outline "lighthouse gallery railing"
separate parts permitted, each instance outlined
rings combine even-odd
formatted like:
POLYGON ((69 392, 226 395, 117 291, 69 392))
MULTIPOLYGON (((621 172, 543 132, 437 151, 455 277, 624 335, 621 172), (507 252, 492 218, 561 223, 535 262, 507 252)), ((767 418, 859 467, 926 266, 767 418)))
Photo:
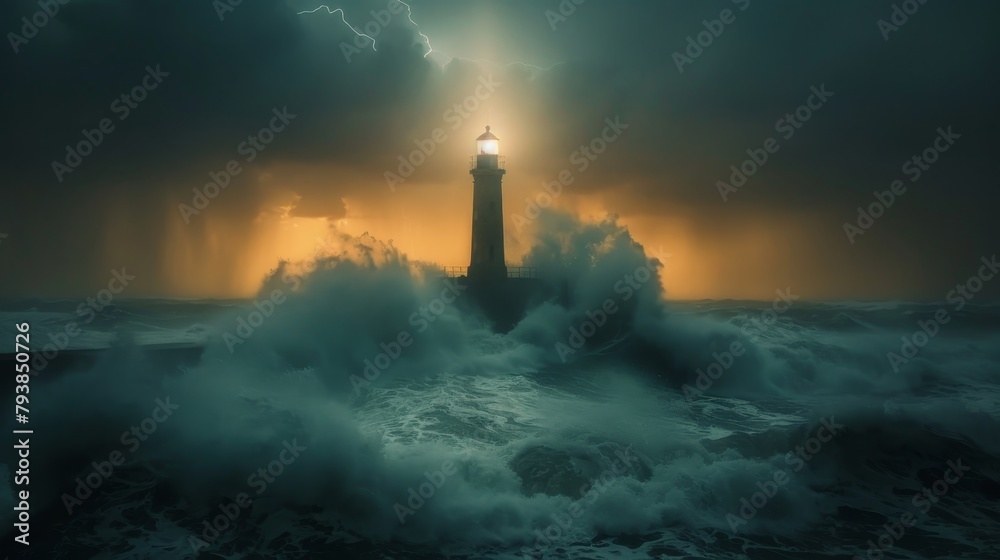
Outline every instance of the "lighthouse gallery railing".
MULTIPOLYGON (((507 278, 537 278, 537 267, 506 267, 507 278)), ((467 277, 469 267, 455 266, 449 266, 442 269, 444 276, 450 278, 467 277)))

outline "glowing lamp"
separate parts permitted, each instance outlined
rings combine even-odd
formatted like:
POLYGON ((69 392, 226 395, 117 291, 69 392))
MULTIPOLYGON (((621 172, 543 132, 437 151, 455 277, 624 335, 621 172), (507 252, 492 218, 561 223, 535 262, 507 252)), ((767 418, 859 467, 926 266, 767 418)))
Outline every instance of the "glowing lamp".
POLYGON ((486 132, 477 138, 477 155, 499 155, 499 139, 490 132, 490 126, 486 125, 486 132))

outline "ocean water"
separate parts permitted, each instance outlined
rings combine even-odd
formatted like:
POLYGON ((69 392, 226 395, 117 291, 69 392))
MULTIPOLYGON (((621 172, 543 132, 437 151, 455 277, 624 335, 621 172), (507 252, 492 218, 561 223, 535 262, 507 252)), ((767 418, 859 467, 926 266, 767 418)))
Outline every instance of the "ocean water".
MULTIPOLYGON (((32 557, 60 559, 535 558, 631 559, 1000 558, 1000 307, 977 303, 811 302, 795 298, 795 286, 777 286, 774 301, 669 302, 658 281, 664 270, 619 228, 601 223, 554 240, 528 257, 547 281, 569 287, 563 296, 534 308, 510 333, 497 332, 460 293, 453 299, 389 246, 369 260, 326 257, 296 271, 282 265, 265 283, 257 302, 121 299, 88 315, 76 312, 79 301, 8 300, 0 309, 3 336, 13 339, 13 323, 28 321, 39 350, 74 321, 82 328, 32 381, 32 557), (902 345, 942 309, 950 319, 904 354, 902 345), (267 317, 249 319, 277 289, 281 296, 267 317), (242 319, 256 324, 245 338, 236 330, 242 319)), ((11 458, 4 456, 0 512, 9 531, 14 500, 11 458)))

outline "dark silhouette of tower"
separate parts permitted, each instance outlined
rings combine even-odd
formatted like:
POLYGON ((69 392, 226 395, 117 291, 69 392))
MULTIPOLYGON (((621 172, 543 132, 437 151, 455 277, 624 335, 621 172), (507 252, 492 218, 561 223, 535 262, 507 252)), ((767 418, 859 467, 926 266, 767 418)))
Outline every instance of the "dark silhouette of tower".
POLYGON ((504 248, 502 189, 502 178, 506 172, 503 158, 499 155, 498 138, 490 132, 490 128, 487 124, 486 132, 477 138, 477 155, 473 157, 470 171, 474 183, 471 258, 468 274, 469 279, 473 281, 504 281, 507 277, 504 248))
POLYGON ((459 290, 466 295, 457 301, 455 305, 473 307, 484 315, 498 332, 508 332, 522 319, 530 308, 557 294, 537 278, 535 268, 521 266, 507 267, 505 259, 502 192, 502 179, 506 172, 504 159, 499 153, 499 140, 486 125, 486 132, 477 138, 476 155, 472 157, 470 173, 473 177, 473 202, 471 258, 469 267, 445 267, 442 280, 444 288, 453 289, 457 285, 459 290))

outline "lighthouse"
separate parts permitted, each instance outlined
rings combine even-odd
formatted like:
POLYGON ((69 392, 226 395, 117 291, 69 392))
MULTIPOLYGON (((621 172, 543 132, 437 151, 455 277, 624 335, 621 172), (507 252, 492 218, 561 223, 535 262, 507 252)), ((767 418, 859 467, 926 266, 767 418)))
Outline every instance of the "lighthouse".
POLYGON ((473 201, 471 257, 468 275, 470 281, 480 282, 501 281, 506 280, 508 275, 505 261, 503 220, 502 179, 506 172, 504 159, 499 154, 499 140, 492 132, 487 124, 485 133, 479 136, 476 141, 476 155, 472 157, 470 173, 473 178, 473 201))
POLYGON ((453 290, 455 286, 468 296, 459 299, 457 305, 475 308, 484 315, 498 332, 508 332, 523 318, 531 307, 557 295, 536 276, 536 268, 528 266, 507 266, 505 259, 502 190, 502 179, 506 172, 504 158, 500 155, 499 140, 486 125, 486 131, 476 139, 476 153, 471 159, 470 172, 473 182, 471 257, 469 267, 444 267, 443 285, 453 290))

